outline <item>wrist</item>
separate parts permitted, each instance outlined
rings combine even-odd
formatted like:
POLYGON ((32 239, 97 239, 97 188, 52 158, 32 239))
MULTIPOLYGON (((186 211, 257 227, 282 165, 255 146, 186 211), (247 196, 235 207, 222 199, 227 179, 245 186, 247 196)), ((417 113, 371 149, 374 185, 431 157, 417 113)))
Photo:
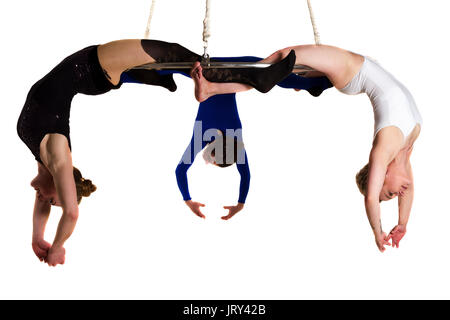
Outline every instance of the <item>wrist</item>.
POLYGON ((384 238, 384 234, 382 230, 381 230, 378 232, 374 230, 374 235, 376 239, 379 239, 384 238))
POLYGON ((406 223, 403 223, 399 222, 398 225, 398 227, 402 230, 406 231, 406 223))
POLYGON ((33 233, 32 238, 32 242, 34 243, 44 240, 44 235, 41 233, 33 233))
POLYGON ((237 207, 239 208, 243 208, 245 204, 245 203, 238 202, 237 207))
POLYGON ((56 250, 64 248, 63 247, 64 243, 56 242, 54 242, 51 247, 52 250, 56 250))

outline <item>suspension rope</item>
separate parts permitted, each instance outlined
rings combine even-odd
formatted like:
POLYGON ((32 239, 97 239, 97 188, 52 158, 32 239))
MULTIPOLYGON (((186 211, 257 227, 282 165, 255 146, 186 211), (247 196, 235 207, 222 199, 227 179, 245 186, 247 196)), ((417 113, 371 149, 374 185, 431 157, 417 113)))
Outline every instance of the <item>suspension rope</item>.
POLYGON ((144 36, 145 39, 148 39, 149 37, 150 31, 150 27, 154 11, 154 7, 155 7, 156 0, 152 0, 152 2, 149 15, 147 24, 146 29, 144 36))
POLYGON ((313 11, 310 0, 307 0, 307 4, 309 9, 310 18, 313 29, 314 35, 314 37, 316 45, 320 45, 321 44, 320 39, 320 35, 317 28, 313 11))
POLYGON ((208 44, 208 40, 211 34, 210 31, 210 0, 206 0, 206 4, 205 17, 203 21, 203 41, 204 53, 203 58, 207 60, 209 64, 208 44))

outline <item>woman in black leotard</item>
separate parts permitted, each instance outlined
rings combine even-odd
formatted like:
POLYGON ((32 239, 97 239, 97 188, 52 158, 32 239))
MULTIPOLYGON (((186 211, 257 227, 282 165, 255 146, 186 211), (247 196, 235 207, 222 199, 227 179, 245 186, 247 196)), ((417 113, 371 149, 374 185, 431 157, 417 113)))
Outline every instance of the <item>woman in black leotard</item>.
MULTIPOLYGON (((82 178, 81 173, 72 165, 69 121, 71 102, 76 94, 98 95, 121 87, 121 76, 125 71, 143 83, 162 86, 172 91, 177 90, 172 75, 160 75, 156 71, 128 70, 136 66, 155 62, 200 61, 200 56, 177 44, 151 40, 120 40, 97 46, 90 46, 75 53, 65 59, 30 89, 17 126, 19 136, 31 151, 38 163, 38 174, 31 184, 36 190, 36 196, 33 217, 33 249, 38 258, 52 266, 64 263, 65 255, 64 244, 74 230, 78 216, 78 206, 83 196, 87 196, 97 188, 90 181, 82 178), (44 231, 52 205, 62 206, 63 212, 52 246, 44 240, 44 231)), ((208 74, 209 80, 228 82, 239 81, 265 92, 290 73, 295 59, 295 55, 266 69, 253 70, 239 69, 230 70, 210 70, 208 74)))

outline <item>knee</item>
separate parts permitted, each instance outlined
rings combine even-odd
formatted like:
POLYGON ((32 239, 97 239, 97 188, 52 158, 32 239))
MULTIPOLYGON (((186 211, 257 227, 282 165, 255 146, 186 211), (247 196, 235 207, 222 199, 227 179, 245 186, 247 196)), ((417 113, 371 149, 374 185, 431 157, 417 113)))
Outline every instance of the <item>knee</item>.
POLYGON ((281 60, 287 57, 292 49, 293 48, 288 47, 287 48, 281 49, 276 52, 277 56, 278 59, 281 60))
POLYGON ((279 62, 280 61, 285 58, 289 54, 290 50, 290 48, 284 48, 286 49, 282 49, 278 50, 271 55, 268 59, 273 63, 279 62))

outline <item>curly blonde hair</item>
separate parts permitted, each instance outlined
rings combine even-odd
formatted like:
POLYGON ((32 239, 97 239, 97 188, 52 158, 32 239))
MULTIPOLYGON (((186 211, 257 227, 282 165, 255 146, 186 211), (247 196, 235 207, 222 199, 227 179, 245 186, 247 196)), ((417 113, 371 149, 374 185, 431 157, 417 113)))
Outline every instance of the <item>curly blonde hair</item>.
POLYGON ((78 205, 80 203, 83 197, 87 197, 97 189, 97 187, 93 184, 91 180, 83 178, 81 172, 75 167, 73 167, 73 173, 76 186, 77 198, 78 205))
POLYGON ((368 182, 369 168, 369 164, 366 164, 356 175, 356 183, 360 192, 365 196, 367 195, 368 182))

